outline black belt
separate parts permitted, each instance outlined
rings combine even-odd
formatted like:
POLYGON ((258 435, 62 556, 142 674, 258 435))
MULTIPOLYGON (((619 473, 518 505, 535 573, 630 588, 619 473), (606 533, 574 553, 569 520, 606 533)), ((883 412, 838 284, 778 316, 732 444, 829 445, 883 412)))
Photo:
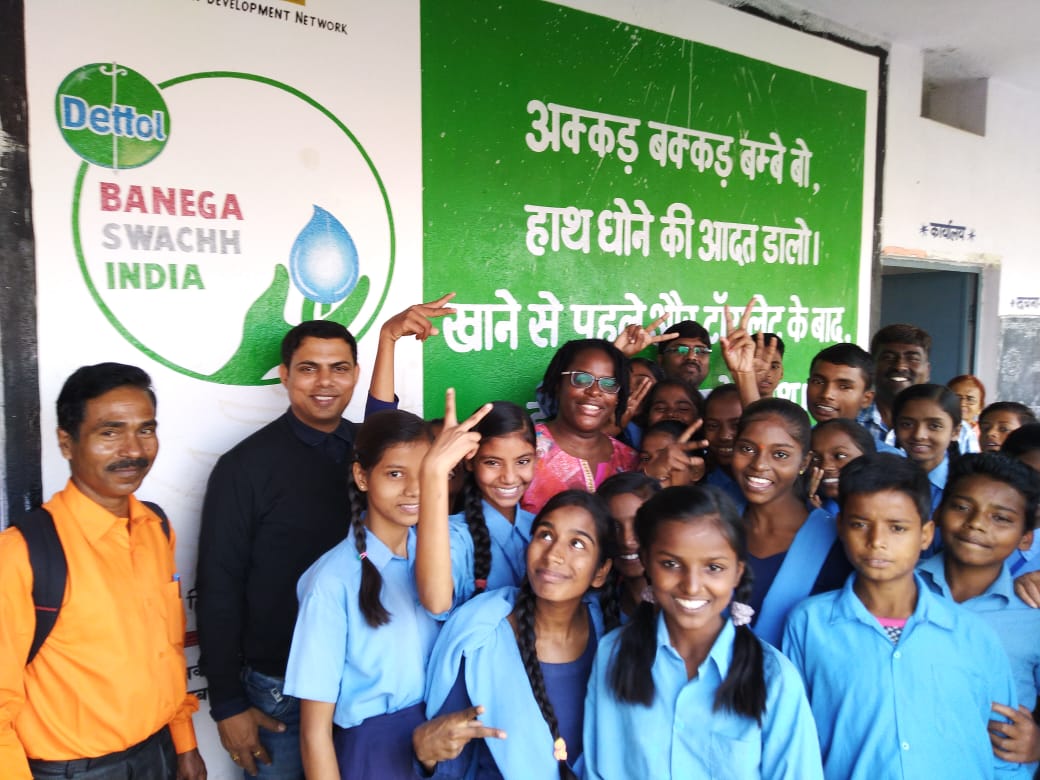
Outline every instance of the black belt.
POLYGON ((35 759, 28 759, 29 766, 32 773, 41 772, 54 776, 63 776, 71 778, 80 773, 122 763, 164 739, 169 739, 169 728, 164 726, 159 731, 142 741, 124 750, 97 757, 58 761, 35 759))

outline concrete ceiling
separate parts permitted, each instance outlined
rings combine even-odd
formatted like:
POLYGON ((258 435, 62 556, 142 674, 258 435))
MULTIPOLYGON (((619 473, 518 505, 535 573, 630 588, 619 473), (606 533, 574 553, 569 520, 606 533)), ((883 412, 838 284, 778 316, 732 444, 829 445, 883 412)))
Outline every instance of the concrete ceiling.
POLYGON ((1040 2, 1036 0, 783 0, 719 0, 734 7, 752 6, 771 14, 785 17, 808 29, 829 31, 863 42, 884 45, 891 42, 910 45, 925 53, 925 78, 933 82, 977 78, 992 78, 1040 94, 1040 2))

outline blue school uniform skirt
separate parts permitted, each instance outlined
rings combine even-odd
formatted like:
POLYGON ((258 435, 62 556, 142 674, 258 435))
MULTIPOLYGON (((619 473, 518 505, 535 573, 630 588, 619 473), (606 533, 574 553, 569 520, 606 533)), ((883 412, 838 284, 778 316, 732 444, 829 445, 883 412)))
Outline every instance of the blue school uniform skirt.
POLYGON ((341 778, 353 780, 364 778, 378 778, 382 780, 413 780, 416 776, 413 760, 412 733, 415 728, 425 722, 425 704, 421 702, 396 712, 368 718, 358 725, 347 729, 335 726, 333 730, 333 740, 341 778))

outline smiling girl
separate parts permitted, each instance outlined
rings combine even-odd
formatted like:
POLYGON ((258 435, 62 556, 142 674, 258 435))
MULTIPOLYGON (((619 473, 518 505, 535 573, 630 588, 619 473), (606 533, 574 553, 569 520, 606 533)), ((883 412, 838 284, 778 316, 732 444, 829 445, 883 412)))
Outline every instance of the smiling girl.
POLYGON ((795 403, 782 399, 763 399, 748 406, 741 417, 734 446, 733 473, 747 501, 744 517, 748 531, 748 561, 754 573, 754 588, 749 602, 758 614, 753 625, 756 635, 775 645, 779 642, 784 622, 791 608, 807 596, 841 587, 852 570, 839 543, 833 518, 822 509, 807 511, 804 475, 811 458, 810 421, 805 411, 795 403))
POLYGON ((605 637, 597 653, 586 702, 585 767, 588 778, 703 777, 801 779, 823 778, 814 720, 798 672, 777 650, 758 639, 747 626, 752 578, 743 526, 734 504, 717 488, 688 486, 664 489, 641 506, 635 516, 641 557, 657 608, 647 600, 641 603, 630 623, 605 637))
POLYGON ((851 461, 863 455, 876 453, 876 445, 872 435, 862 426, 850 419, 834 418, 818 423, 812 430, 812 478, 810 482, 810 502, 816 507, 822 508, 834 517, 838 511, 838 480, 841 469, 851 461))
POLYGON ((662 380, 653 387, 647 400, 647 429, 662 420, 671 420, 679 422, 685 427, 703 418, 703 400, 698 391, 692 389, 683 382, 675 380, 662 380))
POLYGON ((439 777, 496 778, 574 778, 581 770, 583 708, 589 671, 603 626, 596 600, 586 598, 590 589, 602 586, 610 572, 613 549, 613 524, 602 498, 573 489, 552 497, 535 519, 526 558, 526 578, 519 588, 508 587, 478 595, 453 613, 436 644, 428 669, 427 710, 432 719, 417 730, 412 738, 416 756, 427 771, 439 777), (474 716, 483 712, 484 723, 474 716))
POLYGON ((536 459, 534 426, 522 407, 502 401, 484 405, 461 425, 455 423, 454 390, 448 389, 444 425, 422 465, 422 489, 425 496, 420 515, 420 543, 418 569, 419 594, 425 606, 435 614, 444 613, 482 591, 519 584, 525 573, 525 553, 530 537, 533 515, 518 505, 533 477, 536 459), (465 511, 449 517, 444 485, 461 457, 467 478, 463 490, 465 511))
MULTIPOLYGON (((908 388, 897 395, 893 403, 893 421, 897 444, 906 453, 906 457, 920 466, 927 472, 931 490, 931 509, 933 513, 938 506, 945 487, 951 461, 959 455, 958 435, 961 424, 961 406, 959 397, 947 387, 935 384, 919 384, 908 388)), ((933 548, 939 545, 937 536, 933 548)))
POLYGON ((350 488, 350 531, 346 539, 316 561, 301 577, 298 588, 300 606, 287 669, 285 692, 301 699, 301 744, 305 774, 312 780, 354 777, 404 778, 413 776, 409 739, 413 728, 424 720, 423 698, 427 663, 439 625, 418 603, 414 572, 416 537, 414 528, 419 516, 419 470, 431 443, 427 426, 422 419, 403 411, 382 411, 368 417, 356 436, 350 488))
POLYGON ((534 477, 522 501, 523 509, 538 512, 549 498, 565 489, 582 489, 591 492, 608 477, 619 472, 636 470, 639 457, 634 450, 603 432, 609 425, 620 426, 622 414, 628 403, 629 379, 624 356, 617 347, 601 338, 569 341, 559 349, 547 368, 542 383, 544 401, 551 419, 536 426, 538 459, 534 477))

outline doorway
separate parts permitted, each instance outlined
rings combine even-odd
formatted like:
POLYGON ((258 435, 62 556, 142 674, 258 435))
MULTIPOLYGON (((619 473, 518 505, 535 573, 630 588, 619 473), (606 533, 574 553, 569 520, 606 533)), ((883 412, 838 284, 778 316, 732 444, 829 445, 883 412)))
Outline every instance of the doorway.
POLYGON ((880 326, 900 322, 911 323, 927 331, 932 336, 931 363, 931 381, 941 383, 961 374, 976 373, 980 270, 972 267, 955 270, 914 265, 906 261, 890 264, 882 259, 880 326))

